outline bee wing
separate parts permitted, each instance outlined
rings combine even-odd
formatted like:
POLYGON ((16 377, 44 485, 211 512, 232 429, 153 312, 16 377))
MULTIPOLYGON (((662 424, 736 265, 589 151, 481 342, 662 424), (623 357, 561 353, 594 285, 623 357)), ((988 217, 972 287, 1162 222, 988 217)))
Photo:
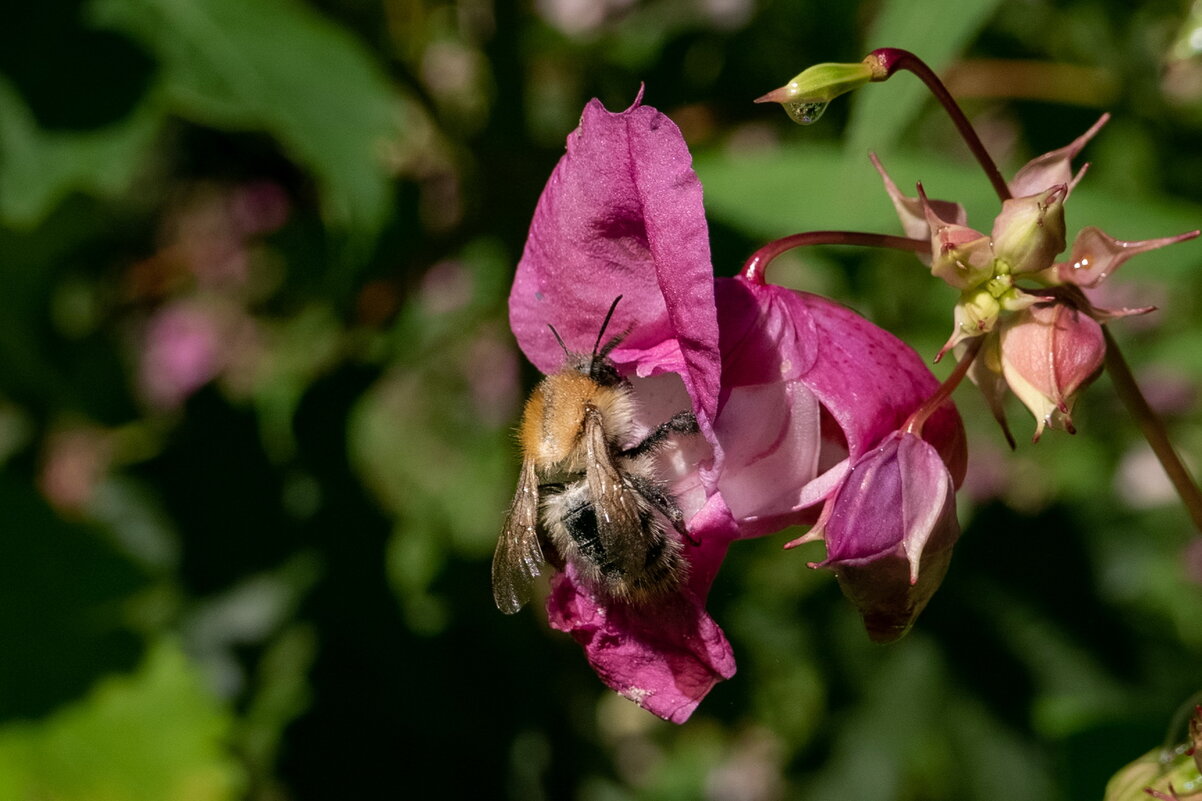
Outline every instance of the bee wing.
POLYGON ((631 549, 629 540, 641 538, 645 513, 645 505, 636 488, 614 463, 612 450, 605 438, 601 413, 591 405, 586 411, 584 427, 584 440, 586 447, 586 482, 593 502, 598 534, 603 551, 610 554, 622 554, 639 553, 638 549, 631 549))
POLYGON ((530 598, 533 580, 541 574, 544 559, 537 532, 537 518, 539 502, 538 483, 532 460, 526 459, 523 463, 516 491, 495 550, 492 566, 492 581, 494 600, 498 608, 505 614, 515 614, 530 598))

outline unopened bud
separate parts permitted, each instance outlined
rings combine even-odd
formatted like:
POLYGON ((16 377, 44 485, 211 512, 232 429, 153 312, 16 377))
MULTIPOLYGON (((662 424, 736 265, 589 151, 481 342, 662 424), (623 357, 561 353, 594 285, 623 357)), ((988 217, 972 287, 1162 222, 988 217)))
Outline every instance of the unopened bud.
POLYGON ((771 102, 780 103, 795 122, 805 125, 817 122, 831 100, 864 85, 873 79, 873 69, 867 64, 862 62, 857 64, 825 63, 812 66, 800 73, 785 85, 756 99, 756 103, 771 102))
POLYGON ((994 273, 994 257, 990 239, 979 232, 962 224, 941 219, 919 184, 919 195, 931 239, 931 273, 953 287, 963 290, 973 289, 988 280, 994 273))
POLYGON ((833 569, 846 596, 858 607, 871 640, 886 643, 903 636, 941 583, 961 529, 956 518, 954 481, 936 448, 915 434, 897 431, 854 464, 815 528, 827 542, 827 560, 813 566, 833 569))
POLYGON ((1078 393, 1094 379, 1103 364, 1106 347, 1101 325, 1085 314, 1063 303, 1049 303, 1032 306, 1006 320, 1000 330, 1001 361, 1004 375, 1010 388, 1037 419, 1036 441, 1040 437, 1045 425, 1074 432, 1071 411, 1078 393))
POLYGON ((1059 184, 1037 195, 1009 199, 1004 202, 1002 211, 996 218, 992 232, 993 254, 1003 264, 998 267, 1014 274, 1035 273, 1050 267, 1054 259, 1066 247, 1066 238, 1063 203, 1067 193, 1067 186, 1059 184))

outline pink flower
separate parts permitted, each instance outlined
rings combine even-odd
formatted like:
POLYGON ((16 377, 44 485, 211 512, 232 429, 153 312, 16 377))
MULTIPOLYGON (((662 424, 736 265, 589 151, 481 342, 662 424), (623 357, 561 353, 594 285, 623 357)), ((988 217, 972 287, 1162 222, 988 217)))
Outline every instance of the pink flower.
MULTIPOLYGON (((691 166, 691 157, 677 127, 658 110, 640 105, 641 94, 627 111, 611 114, 596 100, 589 103, 540 199, 510 295, 510 325, 523 352, 544 373, 560 369, 564 354, 548 326, 553 324, 566 343, 591 343, 614 297, 623 295, 610 324, 613 330, 630 332, 610 355, 625 376, 646 379, 634 388, 644 414, 671 401, 681 404, 667 414, 691 407, 699 423, 706 452, 717 446, 711 429, 717 406, 720 371, 717 321, 708 238, 700 186, 691 166)), ((733 652, 723 633, 704 610, 705 596, 735 530, 728 512, 696 483, 696 464, 672 484, 693 537, 702 544, 684 551, 691 564, 688 586, 665 609, 645 610, 611 603, 579 580, 572 569, 556 574, 547 608, 552 627, 571 633, 584 647, 590 663, 608 686, 662 717, 681 723, 716 682, 734 674, 733 652)), ((650 427, 666 418, 641 421, 650 427)))
MULTIPOLYGON (((736 278, 716 280, 722 360, 721 405, 715 427, 719 458, 708 472, 739 525, 740 536, 754 536, 816 521, 820 507, 832 494, 853 463, 897 429, 939 386, 914 350, 844 306, 818 296, 736 278)), ((959 418, 951 404, 937 410, 928 424, 928 435, 961 480, 966 459, 965 442, 959 418)))
MULTIPOLYGON (((510 297, 510 324, 523 352, 544 373, 560 369, 564 353, 547 324, 552 324, 571 349, 586 350, 596 339, 599 322, 620 293, 610 330, 628 332, 609 356, 632 384, 643 427, 650 428, 683 409, 692 409, 701 431, 660 464, 697 544, 683 548, 691 568, 683 590, 651 608, 627 605, 604 596, 578 576, 572 563, 555 575, 547 608, 552 627, 571 633, 604 683, 663 718, 683 722, 715 683, 735 673, 731 645, 704 607, 709 588, 732 540, 773 533, 795 523, 813 523, 835 496, 850 498, 857 492, 844 481, 856 465, 894 434, 939 385, 912 349, 844 307, 822 298, 744 279, 713 279, 701 189, 679 129, 658 110, 640 105, 641 95, 628 110, 611 114, 595 99, 586 108, 538 204, 510 297)), ((932 413, 926 429, 927 448, 944 466, 935 491, 962 479, 966 459, 961 421, 949 402, 932 413)))
POLYGON ((821 297, 739 279, 717 279, 717 293, 723 370, 721 400, 715 428, 720 457, 716 487, 743 537, 774 533, 788 526, 818 522, 811 531, 789 545, 825 538, 829 557, 819 566, 833 568, 844 591, 863 616, 870 638, 884 642, 902 636, 942 581, 958 531, 953 493, 964 477, 967 456, 962 422, 950 402, 936 407, 922 425, 927 440, 904 430, 912 417, 937 391, 938 383, 915 352, 898 339, 842 306, 821 297))

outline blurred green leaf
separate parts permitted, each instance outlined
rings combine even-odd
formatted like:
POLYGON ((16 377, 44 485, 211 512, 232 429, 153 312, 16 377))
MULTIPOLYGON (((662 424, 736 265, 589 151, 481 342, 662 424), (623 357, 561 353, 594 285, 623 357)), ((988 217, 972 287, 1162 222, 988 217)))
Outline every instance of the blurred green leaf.
POLYGON ((0 559, 0 640, 7 655, 0 662, 0 717, 39 715, 84 692, 98 677, 109 671, 129 669, 140 656, 141 641, 127 626, 127 606, 134 595, 148 586, 146 577, 135 565, 107 545, 98 530, 64 521, 50 509, 33 487, 8 474, 0 475, 0 508, 5 509, 5 529, 0 559))
POLYGON ((56 801, 163 801, 167 799, 186 799, 190 801, 222 801, 237 797, 241 782, 240 770, 223 746, 231 725, 230 715, 203 687, 198 675, 176 646, 159 643, 136 674, 108 679, 80 702, 36 723, 14 723, 0 728, 0 799, 52 799, 56 801))
MULTIPOLYGON (((968 46, 1000 4, 999 0, 888 0, 882 6, 865 38, 866 44, 864 55, 877 48, 890 47, 910 50, 938 72, 968 46)), ((913 75, 895 76, 884 86, 867 87, 855 94, 845 146, 849 153, 864 154, 868 149, 887 150, 932 98, 928 89, 913 75)))
POLYGON ((311 628, 303 624, 294 624, 282 632, 266 649, 255 680, 254 694, 237 726, 239 753, 243 755, 250 769, 265 780, 270 781, 286 727, 309 707, 311 696, 308 678, 319 645, 311 628))
MULTIPOLYGON (((695 167, 705 188, 707 213, 755 238, 773 238, 807 230, 838 229, 900 234, 900 225, 879 177, 863 153, 847 154, 834 145, 801 141, 777 150, 749 152, 703 151, 695 156, 695 167)), ((1140 197, 1115 193, 1086 179, 1074 189, 1065 209, 1070 239, 1082 227, 1093 224, 1120 239, 1147 239, 1196 229, 1202 221, 1202 205, 1179 199, 1163 197, 1140 197)), ((968 225, 987 232, 1000 209, 982 173, 972 164, 908 152, 895 152, 882 161, 901 191, 914 195, 913 185, 920 180, 929 197, 957 201, 968 209, 968 225)), ((1189 243, 1143 254, 1124 269, 1126 275, 1138 269, 1140 276, 1182 276, 1198 260, 1196 243, 1189 243)))
POLYGON ((143 159, 159 125, 159 116, 145 106, 122 122, 92 131, 74 132, 42 130, 14 88, 0 75, 0 222, 23 229, 37 225, 73 190, 105 197, 121 192, 128 187, 143 159))
POLYGON ((125 32, 144 43, 162 61, 160 90, 168 111, 219 128, 266 131, 280 141, 291 157, 315 174, 329 221, 367 239, 381 228, 390 213, 390 178, 385 163, 388 145, 398 139, 402 109, 399 98, 376 62, 360 42, 304 4, 290 0, 95 0, 91 10, 99 23, 125 32))

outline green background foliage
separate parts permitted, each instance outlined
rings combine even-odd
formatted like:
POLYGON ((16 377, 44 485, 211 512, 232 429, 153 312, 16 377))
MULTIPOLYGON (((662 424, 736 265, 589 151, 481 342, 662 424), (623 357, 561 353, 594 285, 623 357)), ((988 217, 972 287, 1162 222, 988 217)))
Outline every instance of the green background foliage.
MULTIPOLYGON (((1166 739, 1181 739, 1173 714, 1202 684, 1202 547, 1103 376, 1077 407, 1078 433, 1026 443, 1027 412, 1010 407, 1020 446, 1010 453, 973 388, 958 391, 973 453, 959 508, 965 531, 947 580, 910 635, 887 648, 870 644, 830 575, 805 568, 822 546, 781 551, 792 531, 735 547, 712 592, 711 610, 734 644, 740 667, 682 727, 660 722, 603 689, 570 639, 549 630, 538 606, 506 619, 492 605, 487 564, 518 469, 510 431, 534 376, 506 329, 505 297, 538 194, 589 97, 625 109, 639 89, 683 128, 703 183, 717 273, 730 274, 767 239, 822 228, 900 232, 866 152, 877 151, 898 183, 966 204, 971 224, 987 230, 996 207, 988 184, 918 81, 906 74, 839 100, 809 129, 750 101, 814 62, 858 60, 876 46, 911 48, 943 74, 1006 172, 1078 136, 1106 109, 1115 117, 1083 155, 1095 164, 1068 203, 1069 233, 1093 224, 1122 239, 1156 238, 1199 227, 1202 216, 1202 20, 1185 2, 934 0, 826 3, 767 0, 87 0, 51 0, 10 9, 0 30, 0 660, 0 799, 26 800, 427 798, 650 799, 1056 800, 1101 798, 1109 776, 1166 739)), ((1159 312, 1112 326, 1188 462, 1202 463, 1198 388, 1202 383, 1202 251, 1192 243, 1136 258, 1107 287, 1109 305, 1158 305, 1159 312)), ((834 296, 931 355, 948 335, 953 294, 907 256, 823 248, 781 257, 774 281, 834 296)))

